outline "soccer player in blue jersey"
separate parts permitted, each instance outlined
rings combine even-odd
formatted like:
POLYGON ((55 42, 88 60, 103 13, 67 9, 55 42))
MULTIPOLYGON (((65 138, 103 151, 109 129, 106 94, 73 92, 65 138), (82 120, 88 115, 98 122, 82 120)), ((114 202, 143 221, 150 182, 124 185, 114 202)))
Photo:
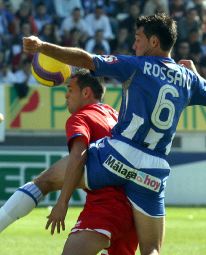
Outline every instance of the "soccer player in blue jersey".
MULTIPOLYGON (((75 48, 66 48, 44 42, 33 36, 23 39, 24 51, 30 53, 41 52, 68 64, 89 69, 96 76, 104 76, 116 78, 123 84, 121 109, 117 125, 112 129, 112 138, 104 138, 91 145, 87 153, 88 157, 85 168, 84 183, 80 186, 95 189, 111 185, 123 187, 128 198, 133 206, 134 217, 139 238, 141 255, 159 255, 163 239, 165 219, 164 192, 166 184, 170 171, 170 167, 167 161, 167 156, 170 150, 180 116, 185 107, 189 105, 206 105, 206 84, 205 80, 183 66, 176 63, 171 57, 171 51, 176 40, 177 32, 175 21, 164 14, 157 14, 151 16, 138 18, 136 24, 136 33, 133 48, 137 56, 107 56, 93 55, 81 49, 75 48)), ((79 182, 81 167, 66 172, 64 184, 58 202, 50 214, 47 225, 53 229, 63 223, 67 209, 67 204, 74 188, 79 182)))

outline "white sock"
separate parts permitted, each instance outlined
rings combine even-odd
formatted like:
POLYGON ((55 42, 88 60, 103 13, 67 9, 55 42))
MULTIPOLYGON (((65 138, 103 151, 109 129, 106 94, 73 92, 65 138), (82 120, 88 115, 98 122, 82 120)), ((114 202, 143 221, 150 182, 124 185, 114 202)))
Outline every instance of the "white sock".
POLYGON ((30 182, 24 185, 17 190, 8 200, 0 209, 0 232, 4 230, 5 228, 18 219, 25 216, 36 207, 38 203, 43 197, 43 195, 39 188, 34 184, 34 183, 30 182))

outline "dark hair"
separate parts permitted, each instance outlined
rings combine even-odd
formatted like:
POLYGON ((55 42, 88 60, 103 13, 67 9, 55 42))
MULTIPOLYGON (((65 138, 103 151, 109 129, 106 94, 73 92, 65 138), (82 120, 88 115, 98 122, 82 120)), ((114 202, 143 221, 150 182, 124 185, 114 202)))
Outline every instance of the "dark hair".
POLYGON ((80 70, 76 71, 74 75, 72 75, 72 78, 77 78, 77 83, 81 90, 85 88, 86 87, 90 87, 92 90, 94 94, 95 99, 97 99, 101 101, 103 97, 105 91, 104 86, 99 79, 91 75, 91 74, 88 70, 84 69, 78 69, 80 70))
POLYGON ((152 36, 154 35, 158 37, 160 41, 160 46, 162 50, 167 51, 171 50, 176 41, 177 37, 177 28, 176 23, 172 18, 168 16, 164 13, 159 13, 154 15, 148 16, 140 16, 138 19, 137 17, 136 26, 138 30, 141 27, 145 28, 144 29, 144 33, 148 39, 152 36))

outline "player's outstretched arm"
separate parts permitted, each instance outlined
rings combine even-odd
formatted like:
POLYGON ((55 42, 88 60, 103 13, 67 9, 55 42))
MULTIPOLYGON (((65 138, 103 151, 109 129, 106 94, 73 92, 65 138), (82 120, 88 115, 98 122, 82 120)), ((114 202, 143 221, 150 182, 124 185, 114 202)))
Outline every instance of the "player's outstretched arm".
POLYGON ((84 68, 91 70, 95 70, 95 67, 93 61, 92 55, 84 50, 79 48, 65 47, 59 46, 55 44, 48 43, 41 40, 38 37, 34 36, 30 36, 28 37, 24 37, 23 40, 23 49, 25 53, 28 53, 33 54, 37 52, 40 52, 46 55, 56 59, 64 63, 74 66, 84 68))
MULTIPOLYGON (((60 233, 60 229, 65 230, 65 225, 64 221, 66 216, 68 205, 69 200, 74 190, 77 186, 80 187, 79 185, 82 178, 83 173, 83 169, 86 159, 86 153, 87 147, 84 141, 81 137, 78 137, 74 139, 69 156, 68 160, 68 164, 64 179, 64 181, 60 196, 56 204, 52 210, 49 216, 47 217, 48 219, 46 226, 46 230, 47 229, 51 226, 51 234, 53 235, 55 231, 55 229, 57 229, 57 233, 60 233)), ((83 186, 80 188, 84 188, 83 186)))

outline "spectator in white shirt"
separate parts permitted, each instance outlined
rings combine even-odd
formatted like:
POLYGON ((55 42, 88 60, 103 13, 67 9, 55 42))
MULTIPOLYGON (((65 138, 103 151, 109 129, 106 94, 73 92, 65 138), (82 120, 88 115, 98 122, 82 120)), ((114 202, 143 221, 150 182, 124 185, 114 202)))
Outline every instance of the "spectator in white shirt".
POLYGON ((52 22, 52 17, 49 15, 48 15, 46 4, 45 6, 44 2, 40 2, 36 7, 36 14, 34 20, 35 18, 35 22, 37 26, 38 31, 40 32, 45 24, 51 24, 52 22))
POLYGON ((81 0, 53 0, 53 3, 56 15, 61 18, 63 19, 64 18, 68 16, 69 15, 71 15, 72 11, 75 7, 77 7, 81 9, 81 12, 83 12, 82 3, 81 5, 81 0))
POLYGON ((70 32, 73 28, 77 29, 81 32, 83 39, 84 37, 83 41, 85 41, 87 39, 88 35, 87 31, 88 29, 86 25, 84 20, 81 17, 81 12, 80 8, 77 7, 73 9, 72 14, 73 15, 69 15, 62 21, 61 28, 61 35, 65 35, 63 34, 70 32))
POLYGON ((85 18, 86 26, 87 24, 88 33, 90 37, 94 37, 95 36, 95 32, 100 29, 103 30, 103 35, 105 40, 106 39, 110 40, 114 38, 112 31, 111 25, 109 19, 109 18, 104 12, 103 6, 101 5, 97 5, 95 9, 94 13, 88 14, 85 18))

